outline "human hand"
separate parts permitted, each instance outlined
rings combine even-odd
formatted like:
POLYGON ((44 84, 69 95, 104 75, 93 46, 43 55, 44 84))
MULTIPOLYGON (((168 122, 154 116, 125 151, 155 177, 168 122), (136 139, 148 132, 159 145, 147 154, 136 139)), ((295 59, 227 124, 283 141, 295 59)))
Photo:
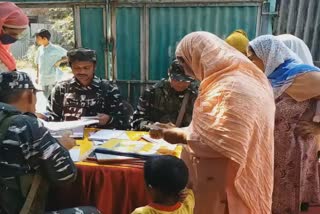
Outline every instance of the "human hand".
POLYGON ((306 137, 310 135, 316 135, 320 134, 320 127, 317 123, 306 121, 302 121, 297 124, 296 131, 297 134, 303 137, 306 137))
POLYGON ((315 115, 313 118, 313 122, 320 123, 320 115, 315 115))
POLYGON ((45 114, 39 113, 36 112, 35 114, 37 117, 38 118, 39 118, 46 121, 48 120, 47 116, 43 115, 45 114))
POLYGON ((99 125, 106 125, 109 121, 111 117, 110 116, 106 114, 98 113, 97 117, 98 115, 99 125))
POLYGON ((175 127, 175 125, 171 123, 161 123, 157 122, 153 124, 148 126, 150 129, 149 133, 150 137, 155 139, 159 139, 163 138, 163 131, 166 129, 170 129, 175 127))
POLYGON ((65 133, 65 135, 64 133, 60 139, 58 139, 58 140, 62 146, 68 150, 72 149, 75 145, 76 147, 76 140, 70 137, 70 133, 65 133))
POLYGON ((163 132, 163 139, 172 144, 186 144, 187 142, 187 136, 186 132, 179 128, 171 128, 167 129, 164 129, 163 132))
POLYGON ((61 63, 62 62, 58 61, 54 64, 54 67, 59 67, 61 63))
POLYGON ((179 200, 182 204, 184 202, 188 195, 188 191, 186 188, 184 189, 183 190, 179 192, 179 200))

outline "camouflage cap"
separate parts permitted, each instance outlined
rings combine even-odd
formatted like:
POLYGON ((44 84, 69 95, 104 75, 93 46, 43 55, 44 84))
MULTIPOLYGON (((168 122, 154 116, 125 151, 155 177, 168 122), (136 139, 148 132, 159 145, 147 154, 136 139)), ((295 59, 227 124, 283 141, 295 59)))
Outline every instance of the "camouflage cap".
POLYGON ((31 79, 27 73, 18 71, 13 71, 15 72, 4 72, 0 73, 0 90, 4 90, 21 89, 33 89, 37 91, 42 91, 35 87, 35 86, 31 80, 31 79))
POLYGON ((82 48, 78 48, 76 49, 72 49, 67 52, 67 56, 68 56, 69 63, 71 63, 75 61, 87 61, 96 62, 97 58, 96 55, 96 51, 91 49, 82 48))
POLYGON ((184 82, 190 82, 194 80, 193 78, 188 76, 184 74, 184 70, 180 64, 179 64, 178 60, 174 60, 171 64, 170 69, 169 67, 168 73, 169 77, 174 80, 184 82))

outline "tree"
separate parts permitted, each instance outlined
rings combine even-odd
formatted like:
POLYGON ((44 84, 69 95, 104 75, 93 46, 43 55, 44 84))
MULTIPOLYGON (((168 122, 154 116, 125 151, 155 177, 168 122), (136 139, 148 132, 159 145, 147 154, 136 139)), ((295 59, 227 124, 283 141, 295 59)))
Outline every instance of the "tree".
POLYGON ((74 47, 74 27, 73 16, 73 12, 72 8, 50 8, 49 11, 48 18, 49 16, 49 21, 53 24, 52 26, 52 30, 57 32, 58 34, 57 41, 53 42, 56 43, 62 46, 67 49, 75 48, 74 47))

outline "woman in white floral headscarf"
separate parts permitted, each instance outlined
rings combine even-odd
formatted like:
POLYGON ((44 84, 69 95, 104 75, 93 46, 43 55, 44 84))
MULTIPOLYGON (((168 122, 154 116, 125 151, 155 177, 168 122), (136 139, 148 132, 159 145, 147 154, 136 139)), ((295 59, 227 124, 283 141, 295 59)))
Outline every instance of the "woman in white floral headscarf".
POLYGON ((301 59, 294 53, 282 42, 275 36, 267 35, 258 37, 249 43, 248 56, 254 63, 264 71, 270 82, 273 88, 276 101, 275 142, 275 161, 273 203, 273 214, 299 214, 301 204, 316 203, 320 203, 320 191, 318 171, 318 159, 317 154, 319 149, 315 139, 318 130, 312 122, 312 118, 315 110, 313 107, 317 98, 320 94, 320 69, 313 66, 303 64, 301 59))
POLYGON ((297 37, 293 35, 289 34, 281 34, 283 35, 278 35, 277 38, 281 40, 288 48, 298 55, 298 57, 302 60, 304 64, 311 65, 313 66, 314 65, 311 53, 308 47, 304 42, 304 41, 297 37))

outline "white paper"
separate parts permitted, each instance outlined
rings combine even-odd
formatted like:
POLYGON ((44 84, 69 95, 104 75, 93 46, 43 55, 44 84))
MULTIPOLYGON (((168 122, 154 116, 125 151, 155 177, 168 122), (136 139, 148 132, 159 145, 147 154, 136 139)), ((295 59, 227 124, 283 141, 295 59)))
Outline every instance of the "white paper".
POLYGON ((85 116, 80 118, 82 120, 98 120, 99 117, 97 116, 85 116))
POLYGON ((119 136, 118 135, 117 139, 126 140, 130 140, 130 139, 126 132, 124 132, 119 136))
POLYGON ((163 139, 154 139, 149 136, 150 135, 145 135, 141 137, 143 138, 143 139, 152 143, 157 144, 161 146, 165 146, 166 147, 170 150, 175 150, 177 145, 175 144, 171 144, 163 139))
POLYGON ((46 128, 50 131, 57 131, 68 130, 73 129, 79 127, 83 127, 85 126, 99 123, 99 121, 97 120, 80 120, 72 121, 54 122, 49 122, 41 120, 46 128))
POLYGON ((119 160, 132 159, 131 157, 121 156, 108 154, 96 153, 95 153, 97 160, 106 160, 115 159, 119 160))
POLYGON ((71 149, 70 148, 69 153, 71 158, 74 162, 78 162, 80 158, 80 149, 81 148, 75 147, 71 149))
POLYGON ((121 135, 125 134, 125 131, 121 130, 111 130, 106 129, 95 132, 94 134, 90 135, 89 139, 91 140, 98 141, 105 141, 111 139, 122 139, 118 137, 122 136, 121 135))
POLYGON ((104 141, 92 141, 94 145, 95 146, 99 146, 104 144, 106 142, 104 141))
POLYGON ((80 126, 82 127, 79 127, 72 129, 72 133, 70 137, 73 138, 79 138, 77 139, 81 138, 81 140, 84 136, 84 131, 85 127, 84 126, 80 126))

